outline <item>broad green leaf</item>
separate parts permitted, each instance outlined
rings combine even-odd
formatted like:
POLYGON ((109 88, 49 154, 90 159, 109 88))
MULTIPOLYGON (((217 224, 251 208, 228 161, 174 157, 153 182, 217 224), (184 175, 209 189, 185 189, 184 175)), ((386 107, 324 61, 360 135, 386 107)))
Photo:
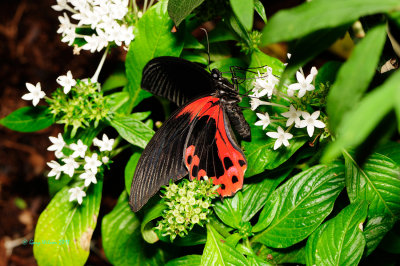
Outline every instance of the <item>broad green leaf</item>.
POLYGON ((54 123, 54 119, 50 113, 48 107, 44 106, 37 106, 35 107, 31 106, 23 107, 16 110, 4 118, 0 119, 0 125, 2 125, 9 129, 16 131, 23 132, 32 132, 44 129, 48 127, 54 123))
POLYGON ((316 90, 317 89, 323 89, 322 85, 323 86, 329 88, 334 82, 336 78, 338 72, 342 64, 341 62, 335 61, 330 61, 326 63, 318 70, 318 73, 315 79, 316 90))
MULTIPOLYGON (((216 68, 220 71, 223 72, 230 72, 230 67, 235 66, 246 68, 247 66, 245 62, 241 59, 233 57, 229 58, 228 58, 214 62, 210 64, 210 69, 212 69, 216 68)), ((227 73, 226 76, 227 74, 226 78, 232 78, 231 73, 227 73)))
POLYGON ((346 24, 352 23, 362 16, 391 11, 400 8, 400 3, 396 0, 382 0, 378 1, 374 0, 342 0, 328 1, 319 0, 315 1, 310 1, 288 10, 282 10, 275 14, 268 22, 265 28, 263 29, 262 44, 265 45, 278 42, 293 40, 325 28, 332 28, 346 24))
POLYGON ((178 0, 169 0, 168 3, 168 13, 171 18, 174 22, 176 26, 179 26, 182 21, 197 7, 205 0, 188 0, 184 1, 178 0))
MULTIPOLYGON (((202 227, 198 226, 195 226, 192 230, 188 232, 188 234, 183 237, 178 236, 178 237, 174 239, 173 243, 177 246, 183 246, 183 247, 187 246, 204 245, 206 242, 206 229, 202 227)), ((161 238, 159 239, 165 242, 170 243, 170 238, 165 237, 164 239, 161 238)))
POLYGON ((274 75, 281 76, 285 67, 283 63, 278 59, 268 55, 264 53, 260 50, 256 49, 251 55, 249 68, 250 67, 260 67, 267 66, 272 68, 272 72, 274 75))
POLYGON ((230 0, 230 4, 234 13, 240 22, 245 28, 246 30, 250 31, 253 25, 254 11, 254 1, 233 0, 230 0))
POLYGON ((327 100, 327 111, 329 119, 329 125, 332 130, 335 130, 338 126, 343 116, 357 104, 368 87, 376 71, 376 67, 378 63, 382 49, 386 40, 386 27, 384 23, 375 27, 368 32, 365 38, 362 39, 356 46, 349 59, 344 63, 339 72, 336 81, 330 89, 327 100))
POLYGON ((149 111, 145 112, 136 112, 129 115, 131 118, 142 121, 149 117, 149 115, 152 113, 149 111))
POLYGON ((344 180, 343 165, 318 165, 296 175, 287 181, 271 195, 270 200, 273 201, 279 194, 279 199, 276 203, 279 207, 272 222, 264 231, 253 237, 252 241, 261 243, 270 247, 279 248, 283 248, 288 247, 303 240, 313 232, 332 211, 335 200, 344 186, 344 180))
POLYGON ((99 211, 102 192, 102 180, 98 180, 97 184, 93 184, 86 190, 86 194, 81 205, 75 201, 69 202, 70 193, 67 191, 72 187, 79 186, 84 186, 82 181, 77 182, 71 187, 65 187, 56 194, 40 216, 36 227, 34 241, 41 244, 34 245, 33 249, 35 258, 39 265, 84 265, 89 255, 91 238, 96 226, 99 211), (68 243, 62 243, 59 241, 67 241, 68 243), (45 242, 50 243, 55 244, 45 244, 45 242))
MULTIPOLYGON (((182 58, 195 63, 199 63, 204 65, 208 65, 208 59, 201 54, 188 50, 183 50, 180 56, 182 58)), ((205 56, 207 56, 206 54, 205 56)))
POLYGON ((255 0, 254 2, 254 6, 256 11, 263 20, 265 24, 266 22, 267 24, 267 18, 266 14, 265 9, 261 1, 259 0, 255 0))
POLYGON ((141 148, 145 148, 147 144, 150 140, 154 133, 152 129, 148 127, 142 122, 128 116, 116 115, 109 121, 110 125, 116 129, 122 138, 123 137, 128 142, 141 148))
POLYGON ((141 89, 140 84, 142 76, 142 71, 144 67, 152 58, 162 56, 179 56, 183 48, 183 36, 179 36, 179 33, 172 33, 173 23, 170 19, 167 13, 167 1, 163 0, 156 4, 144 13, 143 17, 139 21, 137 25, 137 32, 135 32, 135 39, 130 45, 125 64, 128 83, 128 91, 130 94, 130 107, 132 108, 138 104, 143 99, 151 96, 151 94, 141 89))
POLYGON ((112 90, 118 88, 125 87, 128 83, 128 82, 127 78, 124 72, 120 71, 119 71, 110 75, 106 80, 102 86, 102 91, 107 91, 112 90))
POLYGON ((387 252, 394 254, 400 254, 400 239, 399 224, 397 223, 394 227, 382 240, 379 246, 379 248, 384 250, 387 252))
POLYGON ((179 266, 183 265, 188 266, 196 266, 200 265, 201 261, 201 255, 187 255, 182 257, 174 259, 168 262, 165 266, 179 266))
POLYGON ((104 97, 104 99, 108 108, 110 108, 110 112, 125 113, 127 110, 128 104, 127 104, 129 100, 129 93, 127 92, 117 92, 110 95, 104 97))
POLYGON ((335 158, 341 153, 342 149, 346 149, 350 147, 355 147, 362 143, 388 112, 393 109, 394 103, 394 94, 398 89, 398 84, 400 84, 400 72, 395 72, 387 79, 385 83, 380 86, 369 93, 343 118, 337 131, 338 135, 337 139, 327 147, 321 160, 324 161, 329 161, 335 158))
POLYGON ((316 251, 316 246, 319 239, 324 230, 328 224, 326 222, 321 225, 308 237, 305 249, 305 253, 306 265, 316 265, 315 259, 316 251))
POLYGON ((379 146, 376 151, 378 153, 386 156, 393 160, 397 165, 400 165, 400 143, 392 141, 389 141, 383 145, 379 146))
POLYGON ((367 240, 367 253, 372 252, 383 237, 385 233, 391 229, 395 221, 400 218, 400 170, 399 166, 389 158, 383 155, 375 153, 370 157, 362 167, 357 163, 350 153, 345 150, 344 155, 346 162, 345 172, 346 176, 346 185, 349 197, 352 202, 362 200, 366 201, 370 204, 368 214, 368 219, 364 233, 367 240))
POLYGON ((292 55, 286 67, 284 72, 281 77, 279 86, 283 85, 285 81, 293 76, 297 70, 334 43, 338 39, 342 37, 345 33, 349 25, 345 25, 337 28, 324 29, 317 32, 312 33, 302 38, 295 42, 294 47, 290 49, 292 55))
POLYGON ((207 224, 207 241, 203 253, 201 260, 201 265, 227 265, 225 264, 234 265, 246 265, 248 264, 245 257, 232 247, 230 245, 226 244, 223 238, 211 225, 207 224))
POLYGON ((275 265, 270 263, 266 261, 265 261, 259 257, 257 256, 248 256, 247 258, 248 260, 250 265, 253 266, 270 266, 275 265))
POLYGON ((167 209, 167 205, 162 201, 160 202, 159 200, 159 202, 146 212, 141 224, 141 231, 143 239, 147 242, 151 244, 157 242, 159 239, 157 235, 153 230, 154 224, 153 226, 152 220, 156 219, 161 216, 164 210, 167 209))
POLYGON ((227 20, 227 25, 232 29, 228 30, 236 34, 236 39, 238 39, 246 43, 248 47, 252 47, 252 43, 249 32, 245 28, 234 14, 231 14, 227 20))
POLYGON ((275 217, 279 208, 278 202, 279 204, 280 200, 280 195, 274 195, 274 198, 269 198, 269 200, 265 203, 264 207, 261 212, 259 218, 257 222, 252 229, 252 232, 256 233, 261 231, 268 227, 271 224, 275 217))
POLYGON ((366 243, 363 233, 363 224, 367 215, 368 205, 366 201, 353 203, 344 209, 333 219, 329 220, 328 224, 321 234, 317 242, 315 253, 316 265, 357 265, 361 259, 366 243))
POLYGON ((204 50, 205 48, 205 46, 201 43, 192 35, 191 31, 185 31, 184 45, 184 49, 199 49, 204 50))
POLYGON ((281 249, 269 248, 263 245, 262 245, 260 249, 256 252, 258 256, 262 258, 265 262, 270 263, 273 265, 281 265, 286 263, 305 264, 305 248, 304 246, 298 247, 299 246, 294 246, 289 248, 281 249))
POLYGON ((140 222, 136 215, 131 210, 129 206, 127 193, 124 191, 120 197, 117 204, 112 211, 103 218, 102 225, 102 242, 105 254, 110 262, 114 265, 160 265, 164 264, 164 255, 162 250, 155 245, 149 245, 143 241, 140 231, 140 222))
POLYGON ((290 167, 286 168, 281 168, 275 171, 267 171, 259 176, 255 178, 245 180, 251 182, 255 181, 257 183, 245 184, 242 191, 243 197, 243 204, 242 221, 248 222, 265 204, 276 187, 288 176, 292 169, 290 167))
POLYGON ((128 162, 125 167, 125 170, 124 174, 125 178, 125 189, 129 196, 131 187, 132 182, 136 167, 137 164, 141 155, 142 154, 138 152, 134 152, 131 156, 128 162))
POLYGON ((231 226, 231 227, 239 229, 241 224, 242 219, 243 205, 243 197, 241 191, 237 193, 232 197, 225 198, 223 201, 218 201, 215 203, 214 210, 218 217, 227 225, 231 226))
MULTIPOLYGON (((209 42, 210 44, 218 42, 229 41, 235 40, 237 41, 240 39, 236 36, 235 36, 225 22, 221 22, 217 24, 213 30, 209 32, 209 42)), ((203 40, 203 44, 205 44, 206 46, 206 44, 203 40)))

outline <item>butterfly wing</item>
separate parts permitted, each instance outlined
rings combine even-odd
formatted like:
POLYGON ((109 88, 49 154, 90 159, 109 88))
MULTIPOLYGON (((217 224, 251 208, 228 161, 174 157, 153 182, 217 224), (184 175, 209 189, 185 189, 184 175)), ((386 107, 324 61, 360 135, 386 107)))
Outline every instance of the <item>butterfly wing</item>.
MULTIPOLYGON (((211 96, 198 100, 203 102, 204 108, 195 116, 191 117, 193 123, 186 141, 184 155, 184 161, 189 173, 190 179, 200 179, 206 176, 212 179, 214 184, 220 184, 218 191, 219 195, 223 197, 234 195, 243 185, 244 174, 247 167, 247 163, 244 155, 237 143, 232 133, 228 118, 224 109, 224 106, 218 98, 211 96)), ((188 112, 189 105, 181 111, 181 114, 188 112)))
POLYGON ((171 179, 175 181, 180 179, 188 173, 191 179, 207 176, 213 179, 214 184, 222 184, 218 191, 221 196, 231 196, 243 186, 243 178, 247 165, 244 155, 231 134, 229 123, 219 98, 207 96, 192 101, 175 112, 156 133, 144 150, 136 168, 131 187, 130 198, 130 204, 133 211, 138 211, 163 185, 167 185, 171 179))
POLYGON ((180 106, 200 96, 201 95, 210 94, 215 91, 210 74, 197 64, 180 58, 164 56, 155 58, 148 62, 143 71, 141 86, 144 89, 154 94, 168 99, 180 106))

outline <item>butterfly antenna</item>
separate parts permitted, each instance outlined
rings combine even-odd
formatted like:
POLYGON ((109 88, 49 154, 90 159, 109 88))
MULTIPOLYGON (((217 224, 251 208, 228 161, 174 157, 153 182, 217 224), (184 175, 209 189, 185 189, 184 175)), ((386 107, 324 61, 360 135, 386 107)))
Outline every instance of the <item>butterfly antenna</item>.
POLYGON ((208 63, 208 68, 211 73, 210 64, 210 48, 208 34, 207 30, 204 28, 200 28, 201 30, 205 32, 207 43, 207 47, 208 63))

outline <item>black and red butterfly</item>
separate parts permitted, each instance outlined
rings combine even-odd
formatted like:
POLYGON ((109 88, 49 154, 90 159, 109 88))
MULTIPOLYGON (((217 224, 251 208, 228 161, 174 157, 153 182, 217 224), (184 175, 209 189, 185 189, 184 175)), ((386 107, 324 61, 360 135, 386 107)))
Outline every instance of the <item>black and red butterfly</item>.
POLYGON ((242 100, 238 92, 230 82, 224 78, 219 70, 213 69, 210 74, 198 65, 189 61, 174 57, 159 57, 150 61, 144 68, 141 86, 146 90, 156 95, 164 97, 180 106, 154 135, 144 150, 138 162, 132 183, 129 202, 133 211, 138 211, 163 185, 167 185, 171 179, 175 181, 189 174, 190 179, 201 179, 206 176, 212 179, 214 184, 219 184, 218 192, 221 197, 231 196, 241 189, 247 164, 245 157, 232 131, 232 126, 240 137, 247 141, 251 140, 250 126, 245 120, 238 103, 242 100))

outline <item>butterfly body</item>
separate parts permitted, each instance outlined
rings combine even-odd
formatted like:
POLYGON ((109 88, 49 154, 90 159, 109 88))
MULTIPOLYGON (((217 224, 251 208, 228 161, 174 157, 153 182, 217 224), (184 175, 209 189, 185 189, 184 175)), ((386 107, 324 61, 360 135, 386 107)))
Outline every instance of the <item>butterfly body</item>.
POLYGON ((133 211, 137 211, 158 191, 161 186, 168 184, 170 180, 176 181, 188 174, 191 180, 196 179, 208 178, 212 179, 214 184, 219 184, 218 192, 221 197, 234 195, 243 185, 244 173, 247 167, 247 162, 231 128, 233 127, 238 135, 245 140, 251 140, 250 127, 245 120, 238 104, 242 99, 229 81, 221 76, 221 72, 213 68, 211 75, 195 64, 185 60, 171 57, 161 57, 152 60, 145 67, 143 72, 142 87, 158 95, 169 99, 179 105, 186 101, 163 125, 155 134, 143 152, 138 162, 132 183, 130 197, 130 204, 133 211), (201 91, 206 93, 202 96, 198 96, 201 91), (192 88, 184 87, 193 84, 192 88), (179 75, 185 75, 181 79, 179 75))

